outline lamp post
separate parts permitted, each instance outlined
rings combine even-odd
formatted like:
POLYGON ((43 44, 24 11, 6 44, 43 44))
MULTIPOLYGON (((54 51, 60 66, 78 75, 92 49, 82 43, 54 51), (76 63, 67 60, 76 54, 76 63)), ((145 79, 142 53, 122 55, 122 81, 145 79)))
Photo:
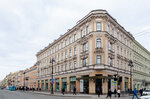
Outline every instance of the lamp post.
POLYGON ((25 72, 23 73, 24 75, 24 88, 25 86, 25 72))
POLYGON ((133 64, 132 60, 129 60, 129 62, 128 66, 130 66, 130 88, 132 91, 132 70, 133 64))
POLYGON ((53 62, 54 62, 56 61, 52 58, 51 60, 50 58, 50 63, 52 63, 52 77, 51 82, 51 86, 52 90, 51 88, 51 94, 54 94, 53 89, 53 82, 52 84, 53 76, 53 62))

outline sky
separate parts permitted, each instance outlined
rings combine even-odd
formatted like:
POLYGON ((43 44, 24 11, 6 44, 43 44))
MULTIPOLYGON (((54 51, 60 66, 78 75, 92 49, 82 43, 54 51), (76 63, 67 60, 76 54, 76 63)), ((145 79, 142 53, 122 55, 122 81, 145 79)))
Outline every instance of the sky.
POLYGON ((150 40, 150 12, 149 14, 150 8, 150 0, 0 0, 0 81, 9 73, 28 68, 32 66, 36 63, 36 53, 45 47, 50 43, 51 43, 56 39, 62 34, 66 33, 68 29, 70 29, 75 26, 78 21, 86 15, 92 10, 98 9, 102 9, 107 10, 109 14, 113 17, 128 31, 132 34, 139 43, 143 45, 146 49, 150 51, 150 43, 148 43, 150 40))

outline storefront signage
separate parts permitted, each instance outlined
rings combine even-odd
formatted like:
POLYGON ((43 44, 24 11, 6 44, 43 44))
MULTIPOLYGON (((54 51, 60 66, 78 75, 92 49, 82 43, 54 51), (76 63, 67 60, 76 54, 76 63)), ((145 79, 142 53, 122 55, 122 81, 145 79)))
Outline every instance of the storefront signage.
POLYGON ((76 81, 76 77, 72 77, 71 76, 70 81, 76 81))
POLYGON ((65 78, 62 79, 63 82, 67 82, 67 79, 65 78))

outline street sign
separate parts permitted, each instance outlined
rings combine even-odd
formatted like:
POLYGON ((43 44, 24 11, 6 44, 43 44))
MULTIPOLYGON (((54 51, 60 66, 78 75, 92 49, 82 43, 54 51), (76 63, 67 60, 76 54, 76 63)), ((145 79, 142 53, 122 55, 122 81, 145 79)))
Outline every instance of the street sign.
POLYGON ((54 84, 54 79, 55 78, 51 79, 51 83, 54 84))
POLYGON ((113 85, 117 85, 117 81, 113 81, 113 85))

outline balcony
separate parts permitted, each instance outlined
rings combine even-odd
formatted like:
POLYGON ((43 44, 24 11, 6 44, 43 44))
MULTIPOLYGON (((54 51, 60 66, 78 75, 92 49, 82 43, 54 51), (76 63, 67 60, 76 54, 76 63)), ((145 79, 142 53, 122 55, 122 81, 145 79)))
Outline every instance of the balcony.
POLYGON ((103 49, 104 48, 99 47, 95 48, 95 49, 94 53, 103 53, 103 49))
POLYGON ((88 50, 87 50, 85 51, 84 51, 80 53, 80 57, 83 58, 88 57, 88 50))
POLYGON ((105 69, 104 64, 95 64, 94 69, 98 69, 99 70, 100 69, 104 69, 104 67, 105 69))
POLYGON ((113 50, 109 50, 108 52, 108 56, 114 59, 115 57, 114 51, 113 50))

